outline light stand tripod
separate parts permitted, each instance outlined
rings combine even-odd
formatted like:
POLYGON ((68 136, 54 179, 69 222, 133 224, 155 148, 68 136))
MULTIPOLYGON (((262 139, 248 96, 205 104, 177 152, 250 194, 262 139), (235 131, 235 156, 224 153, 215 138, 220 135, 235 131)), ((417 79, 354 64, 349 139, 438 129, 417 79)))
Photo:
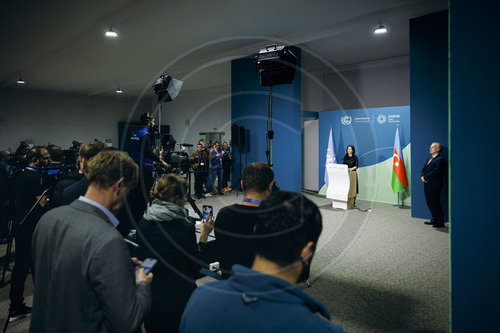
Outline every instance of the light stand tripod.
POLYGON ((272 160, 272 142, 274 138, 274 132, 272 129, 272 84, 270 84, 269 87, 269 91, 268 112, 267 126, 266 137, 266 141, 267 145, 266 154, 268 165, 271 169, 273 167, 272 160))

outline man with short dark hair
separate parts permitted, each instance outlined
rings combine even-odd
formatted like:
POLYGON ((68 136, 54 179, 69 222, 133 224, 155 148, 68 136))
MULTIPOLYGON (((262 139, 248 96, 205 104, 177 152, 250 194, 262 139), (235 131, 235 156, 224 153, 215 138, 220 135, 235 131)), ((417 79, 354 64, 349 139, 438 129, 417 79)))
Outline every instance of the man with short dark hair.
POLYGON ((222 190, 222 181, 223 171, 222 162, 223 154, 221 150, 220 145, 217 140, 214 144, 212 149, 209 154, 210 164, 210 168, 209 173, 210 183, 207 182, 207 192, 210 192, 211 195, 215 195, 215 182, 217 177, 217 194, 223 195, 224 193, 222 190))
POLYGON ((231 188, 228 184, 231 172, 232 152, 232 150, 230 146, 229 147, 227 142, 223 142, 222 150, 223 156, 222 162, 223 168, 223 175, 222 186, 225 192, 226 191, 231 190, 231 188))
POLYGON ((48 145, 47 149, 50 155, 50 162, 49 164, 47 173, 50 175, 58 175, 62 173, 61 167, 63 162, 64 156, 63 150, 59 146, 55 145, 48 145))
POLYGON ((86 193, 87 189, 87 182, 84 176, 86 174, 88 166, 90 160, 100 152, 105 150, 107 147, 105 143, 98 141, 92 141, 88 143, 80 146, 79 155, 79 171, 81 175, 78 180, 71 183, 65 187, 62 191, 62 204, 68 205, 78 198, 86 193))
POLYGON ((231 268, 234 264, 239 264, 247 267, 251 267, 255 255, 254 250, 254 239, 248 236, 253 234, 253 231, 257 217, 260 212, 259 207, 262 201, 270 195, 274 182, 274 174, 271 168, 262 162, 254 162, 247 166, 244 171, 241 183, 244 195, 242 202, 222 208, 217 215, 215 226, 215 233, 216 239, 215 243, 218 257, 224 277, 232 275, 231 268))
POLYGON ((190 156, 192 157, 196 157, 196 161, 192 166, 194 173, 195 182, 194 186, 195 190, 195 197, 199 199, 204 198, 203 189, 203 185, 205 181, 207 174, 208 164, 209 160, 208 159, 208 155, 204 149, 203 143, 200 141, 197 145, 197 151, 193 152, 190 156))
POLYGON ((251 269, 240 265, 233 266, 234 275, 228 280, 205 284, 197 289, 191 297, 184 312, 180 327, 180 332, 213 332, 213 323, 217 323, 217 330, 224 332, 232 331, 241 333, 268 332, 343 332, 342 328, 331 323, 316 315, 318 313, 330 320, 329 314, 325 306, 302 291, 296 284, 308 279, 311 262, 322 228, 322 219, 318 207, 303 195, 296 193, 279 191, 270 195, 261 205, 261 215, 255 224, 256 255, 251 269))
POLYGON ((149 284, 152 280, 152 273, 146 275, 141 267, 136 278, 127 247, 121 235, 115 228, 119 222, 112 213, 118 211, 127 193, 137 184, 138 174, 138 167, 126 153, 115 151, 103 151, 89 161, 86 175, 88 186, 85 196, 81 197, 70 205, 53 209, 42 217, 33 235, 34 284, 35 288, 32 318, 30 332, 134 332, 139 329, 151 306, 151 292, 149 284))
POLYGON ((10 300, 9 315, 9 323, 31 315, 31 308, 25 305, 23 296, 25 283, 28 273, 28 269, 32 266, 31 257, 31 242, 33 231, 40 218, 45 211, 45 200, 42 194, 48 187, 40 170, 47 167, 50 160, 50 156, 47 150, 42 147, 35 147, 28 152, 26 158, 29 164, 19 173, 15 177, 13 181, 13 185, 15 208, 15 221, 14 226, 15 248, 15 262, 11 280, 11 286, 9 296, 10 300))

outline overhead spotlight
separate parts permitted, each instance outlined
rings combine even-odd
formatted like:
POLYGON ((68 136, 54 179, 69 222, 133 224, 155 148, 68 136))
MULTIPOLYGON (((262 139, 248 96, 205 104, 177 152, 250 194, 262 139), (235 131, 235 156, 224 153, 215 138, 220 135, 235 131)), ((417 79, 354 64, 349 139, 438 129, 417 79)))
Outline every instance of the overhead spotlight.
POLYGON ((373 33, 376 34, 384 34, 388 32, 388 28, 380 23, 378 27, 374 29, 373 33))
POLYGON ((119 88, 116 90, 116 93, 120 94, 124 92, 119 88))
POLYGON ((105 32, 105 36, 108 37, 109 37, 113 38, 118 37, 118 33, 111 27, 110 29, 105 32))
POLYGON ((21 78, 19 78, 16 82, 19 84, 25 84, 26 82, 21 78))

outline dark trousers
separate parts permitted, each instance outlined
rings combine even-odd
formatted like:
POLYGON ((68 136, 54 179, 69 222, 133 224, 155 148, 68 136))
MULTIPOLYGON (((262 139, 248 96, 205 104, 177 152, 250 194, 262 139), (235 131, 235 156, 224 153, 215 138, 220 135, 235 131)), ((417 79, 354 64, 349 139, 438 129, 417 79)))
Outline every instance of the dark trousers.
POLYGON ((222 183, 222 187, 225 188, 228 186, 228 182, 230 177, 231 161, 229 160, 223 160, 223 174, 222 183))
POLYGON ((424 191, 427 204, 432 216, 435 225, 444 225, 444 218, 443 209, 441 205, 441 201, 440 197, 441 193, 441 186, 437 186, 433 184, 425 183, 424 186, 424 191))
POLYGON ((31 249, 32 233, 25 233, 21 232, 15 235, 15 260, 11 280, 11 287, 9 295, 11 303, 11 308, 15 309, 21 307, 24 301, 23 295, 25 282, 28 274, 28 269, 33 267, 31 257, 32 253, 31 249))
POLYGON ((203 195, 203 187, 207 177, 207 173, 205 169, 200 169, 202 170, 195 170, 194 172, 195 182, 194 186, 195 190, 195 194, 196 196, 200 196, 203 195))

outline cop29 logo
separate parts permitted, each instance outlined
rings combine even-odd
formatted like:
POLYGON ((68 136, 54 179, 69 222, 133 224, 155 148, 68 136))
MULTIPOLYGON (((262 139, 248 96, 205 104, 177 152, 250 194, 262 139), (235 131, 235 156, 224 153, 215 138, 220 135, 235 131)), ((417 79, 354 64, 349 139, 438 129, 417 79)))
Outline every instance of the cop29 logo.
POLYGON ((352 121, 352 118, 349 116, 343 116, 341 119, 342 124, 345 125, 350 125, 352 121))
POLYGON ((387 119, 388 118, 384 115, 380 115, 377 117, 377 121, 379 124, 383 124, 386 123, 387 119))

